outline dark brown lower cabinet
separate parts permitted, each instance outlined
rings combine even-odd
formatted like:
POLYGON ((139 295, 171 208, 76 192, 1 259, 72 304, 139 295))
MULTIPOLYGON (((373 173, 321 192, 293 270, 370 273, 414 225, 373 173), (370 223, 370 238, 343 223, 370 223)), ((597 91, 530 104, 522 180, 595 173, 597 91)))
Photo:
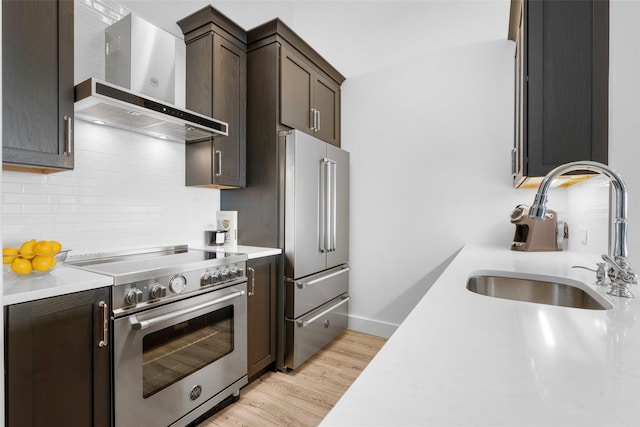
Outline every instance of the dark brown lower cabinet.
POLYGON ((104 318, 110 314, 108 309, 110 288, 100 288, 71 294, 12 305, 5 307, 5 421, 7 426, 17 427, 28 426, 63 426, 68 427, 109 426, 111 418, 110 355, 110 327, 105 334, 104 318))
POLYGON ((276 360, 276 280, 277 256, 270 256, 248 260, 248 290, 248 373, 249 381, 254 380, 276 360))

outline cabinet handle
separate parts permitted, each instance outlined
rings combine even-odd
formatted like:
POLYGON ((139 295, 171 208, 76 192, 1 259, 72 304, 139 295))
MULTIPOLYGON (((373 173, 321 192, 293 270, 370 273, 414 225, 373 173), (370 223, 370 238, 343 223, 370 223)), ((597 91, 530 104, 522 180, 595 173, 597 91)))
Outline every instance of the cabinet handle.
POLYGON ((310 111, 311 115, 310 120, 311 124, 310 129, 313 131, 315 131, 316 123, 316 111, 318 111, 314 108, 313 107, 310 111))
POLYGON ((100 301, 98 305, 100 307, 102 315, 102 320, 103 324, 102 329, 103 334, 102 339, 98 343, 98 347, 102 348, 108 346, 109 313, 108 304, 104 301, 100 301))
POLYGON ((216 150, 215 153, 218 159, 218 163, 217 168, 215 175, 216 176, 221 176, 222 172, 221 173, 222 167, 222 154, 221 150, 216 150))
POLYGON ((251 276, 250 285, 250 290, 247 295, 249 297, 253 296, 255 293, 255 272, 254 268, 249 267, 247 268, 251 276))
POLYGON ((73 146, 72 123, 72 118, 68 115, 64 115, 65 127, 65 141, 64 156, 68 156, 72 155, 73 146))
POLYGON ((321 115, 320 111, 318 110, 316 110, 317 117, 316 124, 316 131, 320 131, 321 115))

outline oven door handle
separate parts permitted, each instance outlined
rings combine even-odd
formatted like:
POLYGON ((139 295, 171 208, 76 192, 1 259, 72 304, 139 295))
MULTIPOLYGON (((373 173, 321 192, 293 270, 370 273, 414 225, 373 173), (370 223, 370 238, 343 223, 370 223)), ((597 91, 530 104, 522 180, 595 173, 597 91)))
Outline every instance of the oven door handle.
POLYGON ((143 330, 160 323, 209 307, 232 300, 245 295, 246 291, 243 290, 234 292, 223 297, 194 306, 172 312, 145 320, 138 320, 136 315, 130 315, 130 321, 132 330, 143 330))

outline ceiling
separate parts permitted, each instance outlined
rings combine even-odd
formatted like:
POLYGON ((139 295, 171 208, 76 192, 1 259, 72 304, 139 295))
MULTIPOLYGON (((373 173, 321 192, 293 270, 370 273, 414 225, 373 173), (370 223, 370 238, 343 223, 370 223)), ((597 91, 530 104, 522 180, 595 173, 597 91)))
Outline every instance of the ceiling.
POLYGON ((176 21, 210 4, 245 29, 251 29, 275 17, 279 17, 343 74, 348 78, 434 50, 489 41, 506 39, 510 0, 298 0, 280 1, 258 0, 209 1, 203 0, 117 0, 120 4, 147 20, 179 37, 183 37, 176 21))

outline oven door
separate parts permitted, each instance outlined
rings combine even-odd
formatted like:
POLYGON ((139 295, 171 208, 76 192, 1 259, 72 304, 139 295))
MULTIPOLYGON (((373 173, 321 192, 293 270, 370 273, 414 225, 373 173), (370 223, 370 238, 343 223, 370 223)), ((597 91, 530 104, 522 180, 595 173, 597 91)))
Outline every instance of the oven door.
POLYGON ((246 282, 176 302, 154 309, 117 319, 114 323, 114 360, 115 426, 167 426, 189 414, 192 419, 194 409, 200 415, 247 383, 247 349, 246 282))

